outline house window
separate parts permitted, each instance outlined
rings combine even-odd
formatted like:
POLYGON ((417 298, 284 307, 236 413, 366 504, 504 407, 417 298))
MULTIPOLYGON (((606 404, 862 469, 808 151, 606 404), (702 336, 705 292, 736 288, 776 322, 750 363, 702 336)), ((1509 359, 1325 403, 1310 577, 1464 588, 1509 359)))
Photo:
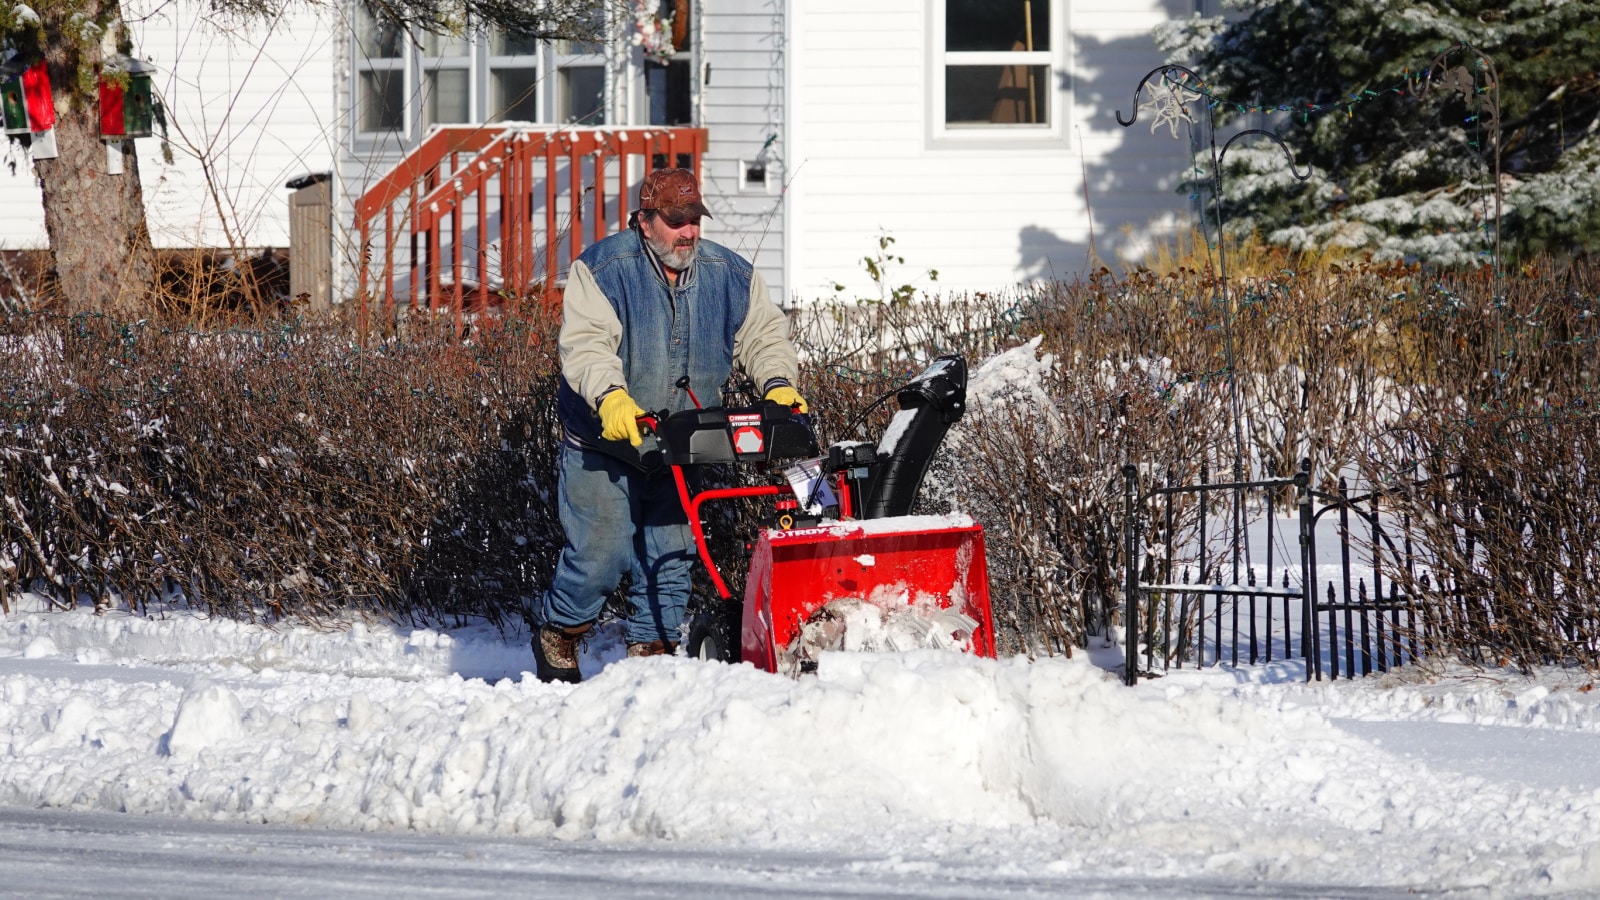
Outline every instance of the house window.
POLYGON ((377 69, 360 73, 361 104, 360 129, 364 132, 374 132, 403 130, 405 122, 405 111, 404 72, 398 69, 377 69))
POLYGON ((538 97, 542 82, 540 75, 540 46, 536 40, 511 35, 493 34, 489 40, 490 101, 488 115, 489 120, 538 121, 539 108, 538 97))
POLYGON ((1058 80, 1065 68, 1057 34, 1060 0, 934 0, 933 56, 936 68, 933 79, 936 132, 943 137, 1012 134, 1041 136, 1059 132, 1058 80))
POLYGON ((604 122, 605 90, 605 73, 603 47, 598 44, 563 40, 555 43, 555 64, 558 76, 557 93, 557 120, 563 124, 598 125, 604 122))
POLYGON ((404 31, 392 25, 380 23, 362 7, 356 23, 357 88, 359 95, 359 127, 364 133, 403 130, 405 123, 405 45, 407 37, 404 31))
POLYGON ((422 36, 422 64, 425 85, 423 125, 468 123, 473 120, 471 89, 472 42, 462 36, 426 34, 422 36))
POLYGON ((493 32, 438 35, 381 24, 364 4, 358 4, 353 43, 353 85, 358 141, 370 141, 386 133, 407 141, 419 139, 432 125, 506 121, 564 124, 599 125, 609 120, 610 78, 605 44, 545 40, 493 32))
POLYGON ((671 19, 670 37, 673 54, 664 60, 647 57, 645 68, 646 89, 649 105, 649 123, 655 125, 690 125, 694 119, 691 61, 694 55, 692 20, 695 14, 691 0, 659 0, 660 15, 671 19))

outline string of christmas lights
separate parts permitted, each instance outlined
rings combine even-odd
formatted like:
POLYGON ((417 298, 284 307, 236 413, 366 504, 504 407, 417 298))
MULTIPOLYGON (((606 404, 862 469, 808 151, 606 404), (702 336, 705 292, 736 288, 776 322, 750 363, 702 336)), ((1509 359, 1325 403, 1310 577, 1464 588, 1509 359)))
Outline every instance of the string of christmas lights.
MULTIPOLYGON (((1246 104, 1218 95, 1191 71, 1180 67, 1170 66, 1161 70, 1162 81, 1172 89, 1180 90, 1205 98, 1210 109, 1220 106, 1245 114, 1291 113, 1300 115, 1302 123, 1309 121, 1310 117, 1345 110, 1348 117, 1353 117, 1355 106, 1391 95, 1418 96, 1423 92, 1418 86, 1429 84, 1435 69, 1430 66, 1414 72, 1410 67, 1405 68, 1402 82, 1382 90, 1364 89, 1346 98, 1324 103, 1303 102, 1268 104, 1246 104)), ((1480 52, 1465 43, 1458 42, 1439 53, 1434 60, 1438 63, 1451 54, 1465 50, 1474 54, 1473 66, 1482 71, 1485 58, 1480 52)), ((1484 93, 1498 86, 1492 81, 1480 86, 1473 84, 1475 93, 1484 93)), ((1479 121, 1476 114, 1463 120, 1468 123, 1479 121)))

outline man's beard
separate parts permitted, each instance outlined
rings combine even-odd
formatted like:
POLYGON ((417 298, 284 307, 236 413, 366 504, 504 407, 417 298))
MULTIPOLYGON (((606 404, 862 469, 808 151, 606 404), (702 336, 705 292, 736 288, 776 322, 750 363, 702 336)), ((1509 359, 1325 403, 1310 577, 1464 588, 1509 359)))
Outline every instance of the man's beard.
POLYGON ((650 249, 654 252, 666 267, 679 271, 685 270, 694 256, 697 248, 698 237, 681 246, 676 246, 668 241, 655 237, 647 236, 645 240, 650 249))

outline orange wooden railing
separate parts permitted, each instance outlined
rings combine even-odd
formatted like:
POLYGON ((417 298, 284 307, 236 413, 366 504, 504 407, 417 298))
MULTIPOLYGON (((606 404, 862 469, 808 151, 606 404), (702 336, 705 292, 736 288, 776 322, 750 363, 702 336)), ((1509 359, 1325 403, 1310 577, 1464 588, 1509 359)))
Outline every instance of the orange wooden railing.
POLYGON ((356 225, 362 250, 357 277, 358 316, 365 328, 374 299, 385 321, 392 323, 399 307, 453 312, 459 328, 464 310, 490 308, 503 300, 536 297, 554 303, 571 261, 588 245, 625 226, 639 181, 650 168, 679 165, 699 171, 707 140, 705 129, 616 127, 567 127, 489 124, 439 127, 392 170, 371 186, 356 204, 356 225))

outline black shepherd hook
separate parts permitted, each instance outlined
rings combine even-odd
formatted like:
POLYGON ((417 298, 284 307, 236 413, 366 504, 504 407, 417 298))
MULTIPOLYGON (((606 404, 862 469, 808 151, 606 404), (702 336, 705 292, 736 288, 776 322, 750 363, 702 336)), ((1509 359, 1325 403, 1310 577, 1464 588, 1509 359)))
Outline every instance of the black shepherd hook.
POLYGON ((1242 138, 1256 136, 1263 136, 1269 139, 1281 149, 1288 163, 1291 175, 1297 180, 1303 182, 1309 179, 1311 172, 1309 167, 1303 174, 1297 169, 1291 148, 1276 133, 1263 129, 1248 129, 1235 134, 1226 141, 1220 151, 1216 151, 1214 139, 1212 143, 1213 153, 1213 198, 1217 207, 1219 254, 1219 268, 1224 290, 1226 294, 1227 277, 1225 265, 1225 257, 1222 250, 1223 241, 1222 194, 1222 165, 1228 150, 1235 142, 1242 138))
POLYGON ((1273 132, 1263 129, 1250 129, 1236 133, 1225 143, 1218 156, 1218 163, 1219 169, 1228 149, 1236 141, 1243 137, 1258 135, 1266 137, 1275 143, 1284 153, 1289 165, 1291 175, 1300 181, 1307 181, 1312 173, 1309 168, 1303 174, 1296 169, 1292 151, 1282 139, 1273 132))
MULTIPOLYGON (((1211 105, 1207 104, 1207 132, 1211 161, 1212 198, 1217 220, 1218 259, 1219 273, 1225 294, 1227 279, 1224 245, 1222 199, 1222 163, 1229 147, 1240 138, 1260 135, 1271 139, 1284 153, 1292 176, 1302 182, 1308 180, 1311 173, 1309 168, 1303 173, 1297 169, 1291 148, 1277 135, 1264 129, 1248 129, 1232 135, 1220 150, 1216 146, 1214 118, 1211 112, 1211 105)), ((1140 96, 1146 85, 1158 75, 1171 81, 1179 88, 1187 88, 1204 96, 1197 88, 1189 88, 1187 82, 1197 85, 1204 84, 1204 80, 1193 70, 1178 64, 1168 64, 1153 69, 1142 78, 1135 89, 1133 103, 1133 117, 1125 118, 1119 109, 1115 117, 1121 126, 1129 127, 1137 120, 1140 96), (1171 78, 1173 72, 1181 73, 1182 78, 1171 78)))
POLYGON ((1467 103, 1476 101, 1481 109, 1487 113, 1488 137, 1493 146, 1494 206, 1495 229, 1494 238, 1494 261, 1497 272, 1500 264, 1502 205, 1501 169, 1501 118, 1499 81, 1497 70, 1491 57, 1469 44, 1459 42, 1454 46, 1439 53, 1430 64, 1418 95, 1433 89, 1458 92, 1467 103), (1447 62, 1448 57, 1457 52, 1464 52, 1473 56, 1486 71, 1487 79, 1480 95, 1474 74, 1463 66, 1450 67, 1447 62))
POLYGON ((1184 66, 1177 64, 1168 64, 1153 69, 1142 78, 1135 89, 1133 99, 1133 116, 1125 121, 1120 110, 1116 111, 1116 118, 1119 124, 1124 127, 1131 126, 1137 120, 1139 105, 1139 98, 1145 86, 1154 77, 1159 74, 1166 78, 1168 72, 1180 72, 1188 78, 1192 78, 1195 83, 1203 83, 1198 74, 1184 66))
POLYGON ((1448 56, 1458 52, 1465 52, 1474 56, 1487 72, 1487 79, 1481 104, 1488 111, 1490 138, 1498 148, 1500 136, 1500 103, 1498 74, 1492 58, 1470 44, 1459 42, 1455 45, 1438 54, 1430 64, 1419 93, 1423 93, 1435 87, 1435 73, 1440 73, 1437 77, 1438 89, 1458 91, 1467 101, 1476 98, 1479 94, 1473 74, 1464 67, 1459 66, 1452 68, 1447 65, 1448 56))
MULTIPOLYGON (((1292 175, 1301 182, 1310 179, 1310 169, 1303 173, 1296 168, 1292 151, 1280 137, 1265 129, 1248 129, 1232 135, 1219 151, 1216 142, 1213 106, 1209 102, 1206 106, 1207 118, 1207 137, 1210 151, 1212 200, 1217 220, 1218 273, 1221 296, 1226 359, 1229 382, 1236 456, 1234 461, 1235 481, 1243 481, 1244 445, 1242 431, 1242 405, 1234 355, 1234 338, 1232 330, 1232 306, 1229 295, 1226 262, 1222 192, 1222 163, 1229 148, 1239 139, 1260 135, 1269 138, 1284 152, 1292 175)), ((1204 85, 1204 80, 1197 73, 1181 65, 1169 64, 1153 69, 1141 79, 1134 93, 1133 117, 1125 118, 1119 110, 1116 114, 1117 122, 1124 127, 1131 126, 1137 119, 1139 99, 1146 85, 1159 74, 1180 89, 1186 89, 1205 97, 1203 90, 1189 85, 1204 85), (1181 73, 1182 78, 1173 78, 1171 73, 1181 73)))

